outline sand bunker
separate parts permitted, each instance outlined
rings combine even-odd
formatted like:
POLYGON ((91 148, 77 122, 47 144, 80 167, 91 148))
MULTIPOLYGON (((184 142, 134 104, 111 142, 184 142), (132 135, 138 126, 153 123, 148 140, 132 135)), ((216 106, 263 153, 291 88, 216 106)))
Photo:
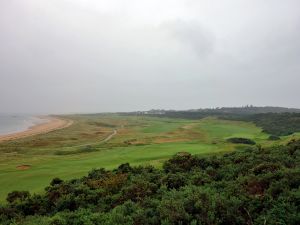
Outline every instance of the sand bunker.
POLYGON ((29 165, 20 165, 16 167, 18 170, 27 170, 31 168, 31 166, 29 165))

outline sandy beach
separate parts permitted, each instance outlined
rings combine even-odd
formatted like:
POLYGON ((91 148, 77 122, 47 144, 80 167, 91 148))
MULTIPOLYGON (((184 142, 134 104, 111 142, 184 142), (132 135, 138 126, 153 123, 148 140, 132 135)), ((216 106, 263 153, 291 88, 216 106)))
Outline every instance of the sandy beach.
POLYGON ((27 130, 15 133, 4 135, 0 135, 0 142, 13 140, 23 138, 34 135, 47 133, 56 130, 65 128, 73 124, 72 120, 63 119, 56 117, 48 116, 42 117, 48 120, 47 121, 47 122, 36 125, 28 128, 27 130))

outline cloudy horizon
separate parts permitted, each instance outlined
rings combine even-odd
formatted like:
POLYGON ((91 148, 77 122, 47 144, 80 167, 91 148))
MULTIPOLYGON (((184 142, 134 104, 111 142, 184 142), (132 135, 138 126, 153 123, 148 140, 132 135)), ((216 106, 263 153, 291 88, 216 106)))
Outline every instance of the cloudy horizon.
POLYGON ((300 108, 300 85, 300 2, 296 0, 241 1, 237 0, 215 1, 203 0, 161 1, 133 0, 129 1, 113 0, 108 1, 84 0, 5 0, 0 3, 0 112, 62 113, 131 111, 155 109, 184 109, 250 105, 261 106, 278 106, 300 108))

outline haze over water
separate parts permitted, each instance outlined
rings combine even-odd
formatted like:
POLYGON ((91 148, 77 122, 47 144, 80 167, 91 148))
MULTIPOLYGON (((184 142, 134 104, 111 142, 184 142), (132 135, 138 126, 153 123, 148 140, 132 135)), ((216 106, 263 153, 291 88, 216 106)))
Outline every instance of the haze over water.
POLYGON ((41 123, 45 122, 45 119, 40 118, 33 115, 23 114, 0 114, 0 135, 2 135, 14 133, 27 130, 28 128, 41 123))

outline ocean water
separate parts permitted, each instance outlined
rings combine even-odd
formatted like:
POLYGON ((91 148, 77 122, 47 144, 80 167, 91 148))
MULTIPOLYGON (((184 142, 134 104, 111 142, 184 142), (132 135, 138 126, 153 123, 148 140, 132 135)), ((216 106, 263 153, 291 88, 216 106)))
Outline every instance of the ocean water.
POLYGON ((14 133, 27 130, 30 127, 47 121, 47 119, 43 119, 33 115, 17 114, 0 114, 0 135, 2 135, 14 133))

